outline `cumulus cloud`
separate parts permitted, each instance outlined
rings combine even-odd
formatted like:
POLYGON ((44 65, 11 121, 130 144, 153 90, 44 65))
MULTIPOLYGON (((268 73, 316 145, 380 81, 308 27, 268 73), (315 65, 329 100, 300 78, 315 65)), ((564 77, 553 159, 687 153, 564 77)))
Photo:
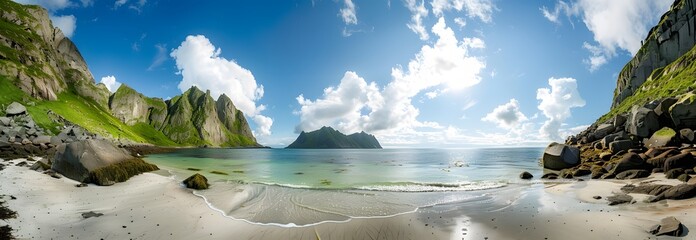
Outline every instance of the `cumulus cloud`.
POLYGON ((480 120, 497 124, 500 127, 506 129, 511 129, 516 127, 522 122, 526 121, 527 117, 521 112, 519 108, 519 104, 517 100, 513 98, 506 104, 500 105, 493 109, 493 111, 489 113, 484 117, 480 120))
POLYGON ((491 16, 493 11, 495 7, 491 0, 433 0, 431 3, 433 14, 436 16, 442 16, 444 11, 448 10, 452 10, 460 11, 465 10, 468 17, 473 18, 478 18, 484 22, 490 22, 492 18, 491 16))
POLYGON ((211 91, 211 95, 216 99, 223 93, 230 97, 236 107, 252 118, 257 126, 257 133, 264 134, 271 134, 270 128, 273 122, 270 118, 264 116, 260 113, 265 109, 265 105, 257 105, 256 101, 263 97, 264 93, 264 89, 262 85, 258 85, 252 73, 235 62, 227 59, 220 56, 222 50, 216 47, 203 35, 187 36, 186 40, 181 43, 179 47, 170 52, 170 56, 175 60, 178 72, 183 78, 177 87, 183 92, 194 86, 211 91))
POLYGON ((541 8, 542 13, 550 22, 560 23, 559 16, 565 14, 572 22, 572 17, 580 17, 592 34, 600 53, 589 48, 591 55, 585 62, 589 64, 591 72, 595 70, 615 56, 619 50, 625 51, 633 55, 640 49, 642 40, 646 37, 648 31, 659 19, 662 14, 669 9, 672 0, 614 0, 610 1, 600 0, 579 0, 569 3, 558 1, 553 11, 545 7, 541 8))
POLYGON ((356 14, 356 9, 355 4, 351 1, 353 0, 344 0, 344 7, 340 9, 340 13, 339 13, 343 20, 346 25, 350 25, 350 24, 354 25, 358 22, 356 14))
POLYGON ((387 85, 380 89, 373 83, 368 83, 354 72, 347 72, 337 87, 330 87, 325 90, 322 98, 315 100, 308 100, 302 94, 296 99, 302 108, 298 111, 301 121, 296 130, 311 131, 323 125, 331 125, 345 132, 367 131, 387 136, 394 136, 395 132, 401 133, 414 132, 416 128, 442 128, 435 123, 418 121, 419 110, 412 103, 412 98, 420 94, 435 97, 440 93, 446 93, 454 90, 467 88, 477 84, 481 81, 480 72, 486 65, 481 59, 471 56, 469 50, 474 46, 480 47, 484 44, 471 44, 480 40, 458 41, 451 28, 447 27, 444 18, 440 18, 438 22, 432 27, 432 31, 439 39, 432 45, 424 45, 411 61, 405 69, 401 66, 393 67, 391 73, 392 79, 387 85))
POLYGON ((575 79, 571 78, 550 78, 548 82, 551 88, 541 88, 537 90, 537 99, 540 100, 538 107, 547 119, 539 131, 546 139, 561 141, 564 138, 559 134, 559 130, 565 120, 571 116, 571 108, 584 106, 585 102, 580 95, 577 89, 577 84, 575 79))
POLYGON ((406 0, 406 5, 412 15, 411 20, 406 26, 414 32, 414 33, 418 34, 420 39, 425 41, 429 39, 429 34, 424 25, 423 24, 423 18, 428 16, 429 12, 425 6, 424 0, 418 4, 417 0, 406 0))
POLYGON ((73 35, 76 29, 76 19, 73 15, 55 16, 51 15, 50 18, 53 24, 53 26, 59 28, 63 33, 66 37, 71 38, 73 35))
POLYGON ((113 93, 116 92, 121 85, 123 83, 118 82, 114 76, 105 76, 107 77, 102 77, 100 83, 104 84, 109 91, 113 93))
POLYGON ((460 28, 460 29, 466 26, 466 20, 462 19, 464 18, 458 17, 454 19, 454 21, 460 28))
POLYGON ((153 60, 153 61, 147 70, 149 71, 154 69, 162 65, 167 59, 168 58, 166 44, 156 44, 155 47, 157 51, 157 52, 153 60))

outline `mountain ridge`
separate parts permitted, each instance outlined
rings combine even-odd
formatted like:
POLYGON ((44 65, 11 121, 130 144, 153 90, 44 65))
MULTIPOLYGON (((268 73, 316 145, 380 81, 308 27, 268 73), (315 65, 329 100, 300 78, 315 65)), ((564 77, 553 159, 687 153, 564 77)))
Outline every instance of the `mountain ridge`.
POLYGON ((363 131, 359 133, 355 133, 348 135, 346 135, 330 127, 325 126, 317 130, 310 132, 302 131, 294 142, 285 148, 325 149, 337 149, 341 148, 364 149, 381 149, 382 147, 374 136, 366 133, 363 131))
POLYGON ((166 101, 160 98, 147 97, 124 84, 112 94, 104 84, 96 82, 77 46, 57 28, 53 26, 47 10, 35 5, 23 5, 7 0, 0 0, 0 82, 16 86, 0 89, 0 95, 12 96, 0 99, 0 105, 6 106, 14 100, 27 105, 28 110, 42 127, 55 134, 64 126, 56 121, 50 114, 56 115, 72 124, 78 125, 89 131, 119 142, 145 143, 157 145, 235 147, 262 147, 257 142, 242 112, 238 110, 226 95, 216 100, 207 93, 193 87, 180 95, 166 101), (187 101, 172 101, 175 99, 180 100, 183 95, 187 101), (18 90, 22 93, 12 92, 18 90))

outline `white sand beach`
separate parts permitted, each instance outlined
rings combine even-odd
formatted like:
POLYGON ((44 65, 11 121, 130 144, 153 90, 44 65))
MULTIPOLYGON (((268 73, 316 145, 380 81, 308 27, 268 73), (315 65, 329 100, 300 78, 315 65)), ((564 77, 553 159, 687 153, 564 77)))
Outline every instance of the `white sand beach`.
MULTIPOLYGON (((156 173, 147 173, 136 176, 125 182, 106 187, 91 185, 79 188, 74 186, 78 183, 67 178, 57 179, 13 164, 23 160, 3 161, 12 164, 0 173, 0 191, 7 206, 18 213, 18 217, 8 221, 18 239, 467 239, 656 239, 646 231, 665 216, 676 216, 688 229, 696 226, 696 209, 694 200, 666 200, 655 203, 642 203, 639 195, 634 195, 639 202, 608 207, 605 198, 627 183, 640 181, 566 181, 521 183, 486 192, 482 199, 421 208, 414 212, 389 217, 359 218, 337 223, 325 223, 304 227, 286 227, 262 225, 230 218, 210 208, 202 198, 195 195, 172 178, 156 173), (104 214, 97 217, 82 217, 89 212, 104 214), (591 197, 598 195, 604 198, 597 201, 591 197)), ((658 177, 652 177, 641 181, 677 182, 658 177)))

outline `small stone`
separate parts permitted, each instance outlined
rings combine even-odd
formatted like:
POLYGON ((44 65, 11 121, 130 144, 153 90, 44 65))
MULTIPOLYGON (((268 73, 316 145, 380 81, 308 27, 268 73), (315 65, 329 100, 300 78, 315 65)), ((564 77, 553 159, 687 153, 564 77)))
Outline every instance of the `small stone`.
POLYGON ((593 199, 599 200, 603 198, 602 197, 597 195, 598 196, 593 196, 593 199))
POLYGON ((527 180, 533 178, 533 175, 530 173, 526 171, 525 171, 520 174, 520 178, 523 179, 527 180))

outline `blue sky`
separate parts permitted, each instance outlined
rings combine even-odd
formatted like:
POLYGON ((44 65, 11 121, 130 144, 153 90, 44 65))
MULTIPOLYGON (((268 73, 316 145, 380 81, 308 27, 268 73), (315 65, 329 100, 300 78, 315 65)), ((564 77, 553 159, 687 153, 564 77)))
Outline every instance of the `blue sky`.
POLYGON ((670 4, 671 0, 577 0, 563 1, 441 0, 390 0, 185 1, 127 0, 108 1, 78 0, 21 0, 48 8, 53 20, 78 46, 97 82, 103 81, 115 90, 117 83, 124 83, 149 96, 167 99, 194 85, 211 90, 214 96, 225 92, 245 114, 261 144, 280 146, 290 144, 300 130, 311 131, 327 124, 344 132, 366 131, 374 134, 387 147, 456 147, 502 145, 542 145, 578 131, 592 123, 609 109, 618 72, 640 46, 640 42, 670 4))

